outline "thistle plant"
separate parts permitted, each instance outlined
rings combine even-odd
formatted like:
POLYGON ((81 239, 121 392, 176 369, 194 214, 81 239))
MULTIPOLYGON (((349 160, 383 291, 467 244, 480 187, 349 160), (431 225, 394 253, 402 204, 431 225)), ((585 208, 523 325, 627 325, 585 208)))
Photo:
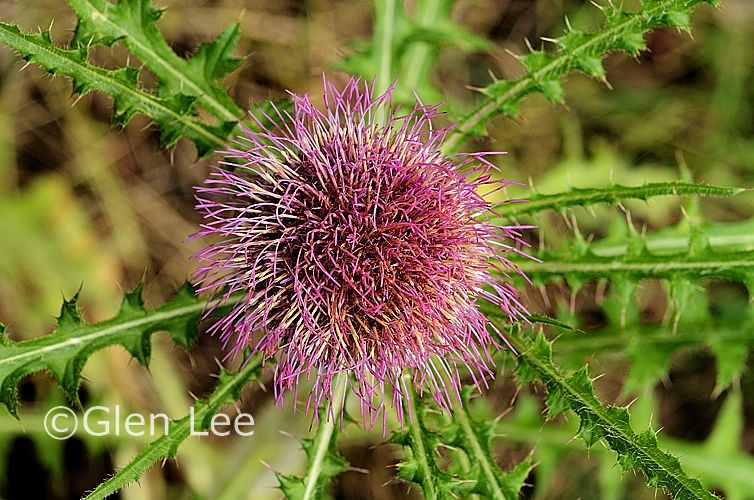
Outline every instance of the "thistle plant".
POLYGON ((372 427, 390 397, 400 420, 408 388, 402 376, 407 368, 419 389, 426 385, 439 407, 450 410, 454 399, 458 402, 461 383, 458 365, 467 366, 478 387, 491 373, 489 347, 498 345, 488 331, 489 323, 474 303, 478 295, 498 306, 512 322, 523 317, 524 310, 510 276, 521 271, 503 256, 519 241, 518 227, 492 225, 486 218, 495 208, 484 197, 505 188, 511 181, 494 179, 495 167, 480 153, 444 156, 440 148, 449 128, 433 129, 430 121, 438 116, 438 106, 417 105, 405 115, 397 115, 391 101, 393 87, 375 98, 374 87, 352 78, 341 91, 325 79, 325 112, 317 110, 306 96, 294 96, 294 114, 278 113, 280 132, 244 130, 199 192, 197 208, 205 215, 204 229, 194 237, 218 235, 219 241, 195 255, 202 265, 197 272, 198 292, 211 290, 211 297, 221 296, 223 305, 238 291, 246 296, 210 328, 235 354, 250 346, 266 360, 276 357, 275 390, 278 402, 287 388, 298 392, 299 378, 314 376, 314 385, 306 406, 319 407, 324 399, 333 400, 337 384, 332 381, 344 374, 354 381, 349 386, 360 399, 365 426, 372 427), (385 385, 393 389, 393 395, 385 394, 385 385))
MULTIPOLYGON (((27 72, 65 76, 36 82, 6 70, 0 94, 6 110, 23 95, 34 96, 15 120, 19 143, 32 127, 34 140, 0 168, 0 401, 9 411, 0 418, 0 497, 109 499, 113 494, 216 499, 401 497, 409 487, 428 499, 605 498, 753 499, 754 461, 739 437, 749 430, 742 411, 751 397, 751 349, 754 344, 754 230, 744 188, 710 185, 695 178, 751 187, 751 103, 743 26, 715 29, 717 0, 644 0, 626 8, 605 0, 594 9, 567 0, 553 22, 549 3, 535 13, 499 12, 491 4, 457 5, 455 0, 373 1, 372 27, 319 53, 319 41, 345 35, 325 27, 321 3, 306 3, 307 16, 256 12, 218 28, 186 58, 172 50, 186 41, 151 0, 67 0, 77 19, 70 41, 48 31, 29 33, 23 7, 0 23, 0 40, 33 66, 27 72), (128 429, 159 411, 167 423, 157 435, 108 432, 93 435, 81 424, 66 438, 50 434, 49 410, 60 409, 77 418, 123 405, 109 420, 110 429, 128 429), (120 248, 109 276, 144 275, 109 319, 102 312, 112 300, 95 274, 107 266, 98 260, 70 282, 58 282, 84 247, 83 261, 120 248), (52 333, 35 337, 25 317, 45 307, 19 298, 45 286, 67 293, 52 333), (716 371, 696 379, 693 392, 700 410, 680 412, 673 386, 702 362, 709 358, 716 371), (72 491, 87 458, 59 445, 71 438, 102 459, 100 478, 72 491), (94 92, 107 94, 115 132, 97 134, 94 92), (669 64, 665 50, 683 45, 709 54, 688 75, 672 73, 692 64, 675 52, 669 64), (306 21, 307 53, 284 45, 285 27, 306 21), (69 110, 64 97, 43 89, 69 80, 78 105, 69 110), (255 416, 253 435, 229 423, 232 416, 255 416), (46 169, 30 161, 58 139, 46 169), (256 32, 271 25, 274 42, 260 44, 256 32), (281 441, 280 433, 298 437, 303 453, 281 441), (554 106, 531 105, 523 98, 538 93, 554 106), (322 74, 325 88, 293 73, 322 74), (519 27, 541 25, 541 43, 519 27), (703 428, 709 431, 694 443, 679 437, 703 428), (625 53, 642 62, 640 77, 620 66, 636 64, 625 53), (51 374, 63 391, 48 388, 39 374, 51 374), (33 269, 45 279, 31 279, 18 269, 33 269), (126 252, 142 243, 141 261, 126 252), (537 23, 518 22, 518 15, 535 15, 537 23), (481 76, 480 65, 504 78, 481 76), (492 11, 506 19, 492 28, 492 11), (23 455, 24 445, 43 452, 23 455)), ((223 9, 202 1, 171 7, 193 26, 223 9)), ((337 19, 359 16, 350 2, 338 6, 337 19)), ((744 20, 749 4, 730 2, 744 20)), ((0 116, 1 133, 11 114, 0 116)))

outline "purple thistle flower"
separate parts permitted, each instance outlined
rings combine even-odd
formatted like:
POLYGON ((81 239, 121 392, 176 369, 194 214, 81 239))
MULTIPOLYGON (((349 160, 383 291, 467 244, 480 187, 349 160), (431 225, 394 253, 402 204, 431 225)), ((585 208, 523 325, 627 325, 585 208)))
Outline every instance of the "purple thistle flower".
POLYGON ((334 399, 338 377, 346 375, 353 391, 360 399, 364 425, 371 428, 385 407, 385 386, 392 387, 392 404, 402 422, 406 383, 401 373, 411 371, 416 389, 428 389, 440 407, 451 410, 454 400, 459 401, 460 367, 465 365, 478 386, 492 376, 489 346, 500 347, 488 331, 489 323, 476 307, 477 296, 498 305, 513 320, 524 317, 510 274, 522 272, 502 256, 518 238, 517 227, 494 227, 485 216, 495 209, 483 196, 512 183, 492 178, 495 167, 485 159, 486 152, 446 156, 439 150, 449 128, 434 130, 429 120, 439 115, 438 106, 416 105, 408 116, 397 116, 390 99, 394 86, 375 99, 373 87, 352 78, 341 93, 325 79, 325 112, 318 111, 306 96, 294 96, 294 115, 278 112, 278 129, 245 130, 224 153, 228 169, 216 167, 196 196, 206 221, 193 237, 219 236, 219 240, 195 255, 201 264, 195 275, 201 291, 210 291, 214 304, 226 302, 233 293, 243 291, 245 298, 209 330, 219 335, 234 355, 248 346, 266 360, 278 356, 274 384, 277 403, 289 388, 297 392, 301 376, 314 379, 306 410, 334 399))

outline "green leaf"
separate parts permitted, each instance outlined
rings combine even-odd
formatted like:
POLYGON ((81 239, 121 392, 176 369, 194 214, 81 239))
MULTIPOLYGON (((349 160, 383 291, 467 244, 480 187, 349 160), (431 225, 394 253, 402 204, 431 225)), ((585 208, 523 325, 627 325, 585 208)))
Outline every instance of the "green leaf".
MULTIPOLYGON (((572 333, 566 329, 558 338, 556 344, 558 360, 571 366, 578 366, 598 353, 620 353, 626 356, 630 362, 630 368, 623 387, 623 393, 634 393, 654 384, 667 375, 673 357, 680 349, 709 347, 717 358, 717 374, 716 391, 721 392, 730 387, 731 383, 740 377, 746 367, 745 361, 747 353, 754 345, 754 304, 737 305, 738 312, 735 316, 717 319, 709 315, 704 292, 696 288, 696 295, 690 299, 692 304, 680 318, 674 330, 666 324, 645 324, 640 321, 636 304, 630 301, 626 322, 621 321, 622 297, 608 296, 600 305, 605 317, 605 325, 596 331, 572 333)), ((489 315, 495 314, 494 306, 484 305, 483 312, 489 315)), ((577 319, 567 317, 561 318, 578 324, 577 319)))
POLYGON ((594 33, 588 33, 570 28, 566 34, 555 41, 563 50, 566 54, 574 54, 572 61, 573 69, 579 70, 590 76, 601 80, 605 80, 605 74, 600 54, 590 55, 588 53, 578 56, 578 51, 581 47, 588 46, 593 43, 594 33))
POLYGON ((491 98, 463 117, 458 125, 452 129, 443 146, 444 151, 454 152, 464 139, 480 132, 486 122, 501 112, 509 116, 517 109, 518 102, 532 92, 542 92, 553 102, 562 102, 561 77, 576 69, 604 81, 604 70, 601 63, 602 56, 614 50, 625 50, 634 55, 644 47, 643 33, 659 26, 670 26, 688 30, 690 8, 700 3, 717 4, 719 0, 644 0, 638 12, 630 13, 611 6, 602 8, 608 23, 600 30, 591 34, 570 28, 566 35, 554 40, 561 50, 553 54, 533 49, 529 54, 517 57, 527 69, 527 75, 503 85, 497 82, 481 91, 491 98))
POLYGON ((74 94, 83 95, 94 90, 110 95, 114 100, 113 123, 124 125, 137 113, 144 114, 156 122, 160 128, 162 143, 169 147, 175 144, 179 137, 184 136, 196 143, 200 156, 223 146, 236 123, 226 122, 213 126, 202 123, 193 118, 195 97, 179 94, 164 98, 156 97, 137 89, 139 69, 127 67, 114 70, 108 70, 91 65, 87 62, 88 54, 85 45, 69 51, 53 46, 49 31, 24 35, 16 25, 0 23, 0 41, 18 51, 25 60, 38 64, 54 75, 71 76, 74 94))
MULTIPOLYGON (((580 418, 578 434, 589 446, 602 439, 618 456, 618 461, 625 470, 639 468, 645 473, 648 484, 666 490, 676 498, 691 499, 715 499, 716 497, 704 489, 698 479, 688 477, 677 458, 659 449, 654 432, 650 428, 637 436, 630 426, 628 409, 619 407, 604 407, 595 396, 592 382, 585 368, 571 375, 565 375, 554 366, 551 356, 551 344, 541 333, 532 340, 521 336, 518 326, 514 325, 505 338, 518 353, 516 373, 525 373, 528 380, 533 372, 545 385, 548 391, 559 391, 556 401, 567 400, 571 410, 580 418)), ((495 313, 496 317, 503 319, 503 313, 495 313)))
POLYGON ((155 9, 150 0, 120 0, 114 4, 107 0, 68 0, 79 20, 71 45, 76 48, 99 44, 110 46, 117 41, 122 42, 130 52, 158 76, 160 83, 158 95, 167 98, 180 95, 190 96, 210 113, 224 122, 229 122, 234 126, 243 113, 220 84, 221 79, 239 66, 242 60, 232 57, 232 52, 238 40, 240 31, 238 22, 233 23, 220 34, 214 42, 205 42, 190 60, 181 59, 165 41, 156 24, 162 15, 162 10, 155 9))
POLYGON ((626 199, 638 199, 645 200, 658 196, 684 196, 688 195, 709 196, 731 196, 739 194, 747 190, 741 188, 723 187, 706 184, 678 181, 668 182, 648 183, 641 186, 626 186, 615 184, 611 184, 602 188, 578 188, 572 187, 562 193, 546 194, 532 193, 528 200, 518 202, 506 203, 495 210, 501 217, 508 218, 539 213, 545 210, 553 210, 563 213, 567 208, 576 206, 587 207, 600 203, 617 204, 626 199))
POLYGON ((104 500, 127 485, 138 481, 148 468, 158 461, 174 457, 180 444, 193 434, 204 431, 210 428, 212 416, 224 405, 232 404, 239 400, 241 395, 241 390, 248 382, 259 379, 262 369, 262 355, 247 360, 243 367, 237 373, 231 373, 223 369, 220 373, 218 386, 206 400, 198 400, 189 414, 178 420, 171 421, 166 433, 152 442, 123 468, 100 485, 92 492, 86 496, 83 500, 104 500))
MULTIPOLYGON (((91 354, 111 345, 123 345, 141 364, 148 364, 151 350, 150 338, 153 333, 159 331, 168 331, 177 345, 187 348, 197 335, 196 326, 206 305, 194 296, 194 289, 188 282, 180 289, 172 300, 161 306, 149 311, 144 309, 141 284, 133 292, 125 294, 119 313, 109 320, 87 325, 80 320, 77 307, 77 296, 63 303, 55 332, 29 341, 13 342, 4 337, 0 345, 0 400, 13 415, 17 417, 16 395, 18 382, 25 376, 38 371, 47 370, 53 374, 71 402, 78 405, 78 390, 81 379, 81 370, 91 354)), ((220 307, 218 313, 224 311, 226 307, 220 307)))
MULTIPOLYGON (((644 246, 640 252, 633 251, 615 256, 602 256, 590 243, 584 251, 574 251, 573 244, 555 252, 543 251, 536 255, 543 262, 536 262, 517 257, 512 259, 531 280, 537 283, 544 283, 554 278, 564 278, 569 282, 583 283, 589 280, 602 278, 617 282, 621 280, 634 284, 643 279, 652 278, 668 280, 673 284, 673 294, 678 303, 679 309, 685 307, 688 302, 688 293, 698 281, 708 278, 722 278, 745 283, 748 287, 754 283, 754 251, 721 251, 708 246, 700 251, 688 246, 686 251, 670 254, 656 254, 651 252, 644 246)), ((644 236, 637 236, 643 240, 644 236)))

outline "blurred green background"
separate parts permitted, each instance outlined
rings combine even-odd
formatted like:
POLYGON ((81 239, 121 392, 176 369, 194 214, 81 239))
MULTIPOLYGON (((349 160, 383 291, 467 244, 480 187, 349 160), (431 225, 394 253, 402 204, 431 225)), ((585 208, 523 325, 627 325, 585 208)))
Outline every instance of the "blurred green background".
MULTIPOLYGON (((200 221, 193 209, 193 187, 205 178, 212 160, 197 160, 194 146, 182 139, 173 152, 160 148, 156 128, 140 115, 122 130, 110 127, 111 98, 96 93, 74 99, 67 78, 54 78, 0 46, 0 318, 15 341, 51 332, 63 298, 79 292, 86 321, 99 321, 116 313, 122 294, 144 279, 147 306, 160 305, 189 277, 195 264, 188 258, 202 248, 202 241, 185 241, 200 221)), ((538 95, 524 100, 518 120, 497 118, 488 125, 489 137, 468 143, 466 148, 509 152, 496 160, 506 176, 532 185, 544 193, 562 190, 567 186, 603 186, 611 179, 630 185, 681 178, 740 187, 754 186, 754 84, 754 1, 724 0, 719 10, 705 5, 692 12, 692 34, 663 28, 647 34, 648 50, 635 59, 622 52, 609 55, 605 61, 610 87, 577 73, 566 77, 566 106, 554 106, 538 95)), ((187 56, 237 18, 241 20, 241 39, 235 53, 245 61, 224 83, 241 107, 286 97, 285 89, 321 100, 322 71, 338 83, 350 76, 331 68, 345 57, 354 55, 372 35, 373 7, 369 1, 301 0, 258 1, 158 0, 155 6, 168 8, 158 26, 177 54, 187 56)), ((301 473, 306 460, 296 440, 282 433, 306 436, 310 424, 307 416, 271 407, 270 374, 247 389, 240 408, 256 417, 254 438, 192 439, 181 448, 178 459, 153 468, 138 485, 119 493, 122 499, 248 499, 281 498, 273 475, 262 462, 283 473, 301 473)), ((46 410, 65 401, 51 377, 38 373, 20 383, 21 425, 0 409, 0 497, 16 499, 76 499, 137 453, 146 441, 113 436, 55 441, 45 436, 40 422, 46 410)), ((482 97, 467 87, 484 87, 495 77, 516 78, 524 69, 507 51, 524 54, 527 42, 563 34, 566 16, 574 27, 596 30, 603 20, 598 8, 581 0, 458 0, 451 17, 477 37, 491 41, 486 47, 443 48, 430 80, 416 89, 425 99, 451 99, 451 113, 466 109, 482 97)), ((96 353, 86 367, 82 395, 85 409, 95 404, 182 417, 193 398, 208 395, 222 350, 217 340, 204 335, 189 355, 158 333, 150 370, 137 365, 120 346, 96 353)), ((715 358, 703 348, 679 353, 662 384, 645 388, 644 397, 667 437, 703 443, 712 433, 725 398, 715 393, 715 358)), ((550 476, 548 487, 537 488, 548 460, 534 472, 526 495, 538 498, 662 498, 640 478, 622 475, 601 450, 585 454, 575 442, 550 476)), ((336 499, 420 498, 416 489, 393 479, 401 449, 383 443, 379 430, 369 434, 352 429, 339 440, 339 450, 360 470, 340 475, 331 488, 336 499)), ((495 441, 500 466, 512 467, 538 443, 553 440, 562 447, 572 438, 572 421, 537 436, 542 393, 535 387, 520 395, 515 411, 503 421, 513 439, 495 441)), ((0 21, 16 23, 28 32, 52 25, 53 42, 65 47, 76 21, 64 0, 0 1, 0 21)), ((727 430, 739 432, 741 457, 754 453, 754 377, 744 374, 727 430)), ((635 226, 652 232, 682 220, 681 199, 664 198, 648 203, 627 203, 635 226)), ((597 384, 605 402, 627 403, 620 390, 628 367, 623 358, 607 355, 591 358, 593 373, 609 372, 597 384)), ((700 200, 705 220, 716 223, 742 222, 752 216, 754 197, 742 196, 732 199, 700 200)), ((720 281, 711 284, 711 297, 725 313, 734 314, 750 300, 743 286, 720 281)), ((586 237, 603 238, 619 210, 576 211, 575 222, 586 237)), ((515 386, 506 370, 485 400, 495 413, 509 408, 515 386)), ((137 65, 117 43, 113 48, 95 47, 91 61, 106 67, 137 65)), ((663 289, 658 283, 643 283, 639 295, 643 315, 662 314, 663 289)), ((561 215, 537 221, 549 243, 555 244, 570 230, 561 215)), ((593 307, 594 290, 584 290, 573 306, 600 325, 599 310, 593 307)), ((526 295, 533 311, 548 312, 565 292, 554 287, 549 307, 534 289, 526 295)), ((143 71, 143 85, 149 89, 151 75, 143 71)), ((625 8, 636 8, 637 1, 625 1, 625 8)), ((510 194, 525 197, 526 188, 510 194)))

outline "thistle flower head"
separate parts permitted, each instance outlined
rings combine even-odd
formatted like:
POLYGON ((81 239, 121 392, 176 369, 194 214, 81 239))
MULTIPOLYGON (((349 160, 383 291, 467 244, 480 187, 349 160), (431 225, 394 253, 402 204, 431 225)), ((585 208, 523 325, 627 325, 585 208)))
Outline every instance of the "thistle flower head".
POLYGON ((325 80, 325 111, 316 110, 307 96, 294 96, 294 115, 278 112, 276 129, 245 130, 224 153, 226 158, 198 190, 198 208, 206 219, 196 237, 215 235, 220 239, 194 256, 201 262, 195 277, 202 291, 210 290, 213 298, 227 301, 233 293, 244 293, 231 312, 211 327, 235 353, 250 345, 253 353, 261 352, 265 360, 277 357, 274 387, 278 402, 286 389, 298 390, 300 378, 314 379, 306 410, 333 399, 338 377, 345 376, 360 399, 365 426, 371 427, 385 408, 386 389, 400 420, 407 387, 402 372, 409 371, 417 388, 428 389, 441 407, 450 409, 458 396, 461 367, 466 366, 478 385, 491 373, 488 346, 499 347, 488 331, 489 323, 475 305, 480 297, 496 304, 513 319, 522 316, 523 309, 509 280, 519 270, 502 256, 517 238, 516 227, 494 227, 485 216, 495 207, 482 196, 511 183, 493 178, 495 168, 485 158, 486 153, 444 155, 440 148, 448 128, 433 130, 430 120, 438 115, 438 106, 416 105, 409 114, 400 117, 390 101, 393 88, 375 98, 372 86, 352 78, 341 92, 325 80))

